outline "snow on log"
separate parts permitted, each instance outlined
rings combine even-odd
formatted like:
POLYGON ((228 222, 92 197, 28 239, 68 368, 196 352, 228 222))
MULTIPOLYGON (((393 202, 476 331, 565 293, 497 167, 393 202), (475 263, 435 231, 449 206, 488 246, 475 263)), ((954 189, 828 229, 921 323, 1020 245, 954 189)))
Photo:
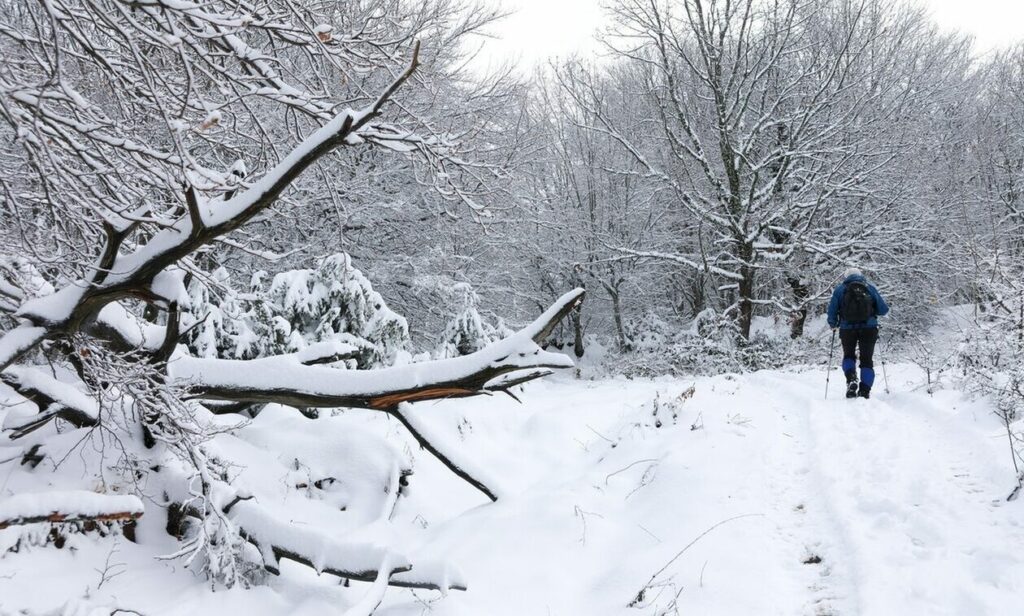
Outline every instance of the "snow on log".
POLYGON ((295 353, 296 360, 305 365, 311 365, 328 364, 356 357, 363 350, 355 345, 333 338, 328 340, 317 342, 295 353))
POLYGON ((570 312, 581 304, 585 295, 585 289, 577 288, 560 297, 552 306, 533 322, 514 335, 524 334, 530 337, 535 343, 539 344, 549 337, 554 329, 570 312))
MULTIPOLYGON (((253 501, 243 500, 234 504, 230 509, 232 519, 239 527, 243 536, 259 548, 267 570, 276 575, 280 573, 279 559, 285 559, 309 566, 319 573, 326 573, 353 580, 373 582, 379 578, 381 563, 386 563, 390 573, 409 572, 414 568, 408 559, 383 547, 371 544, 359 544, 340 541, 317 529, 293 524, 289 521, 279 519, 253 501)), ((458 572, 445 564, 428 564, 422 567, 424 571, 390 584, 414 588, 442 590, 455 589, 464 590, 466 586, 458 572)))
POLYGON ((51 405, 42 412, 28 417, 8 417, 3 424, 3 430, 10 432, 9 436, 10 440, 17 440, 44 426, 55 418, 61 418, 74 423, 77 415, 69 409, 56 405, 51 405))
POLYGON ((176 384, 188 387, 195 398, 258 403, 279 403, 295 407, 355 407, 387 411, 402 403, 443 398, 472 396, 510 387, 498 378, 510 373, 517 373, 516 384, 548 374, 544 369, 568 368, 574 365, 570 358, 560 353, 545 351, 538 345, 568 313, 582 302, 584 290, 577 289, 564 295, 537 319, 516 333, 477 352, 461 357, 366 371, 341 371, 328 367, 303 364, 293 355, 247 360, 200 359, 180 355, 169 362, 169 375, 176 384))
POLYGON ((137 350, 143 350, 151 352, 159 351, 166 338, 167 332, 167 327, 146 322, 133 314, 119 302, 114 302, 101 309, 95 320, 90 323, 89 332, 104 340, 117 351, 126 352, 137 350))
MULTIPOLYGON (((165 327, 144 322, 132 314, 118 302, 103 306, 96 318, 90 322, 89 331, 112 344, 115 350, 126 352, 140 349, 155 352, 159 349, 165 338, 165 327)), ((47 336, 49 330, 45 327, 38 327, 26 323, 0 336, 0 371, 12 364, 25 353, 33 348, 47 336)))
POLYGON ((67 383, 60 381, 41 369, 25 366, 13 366, 0 373, 0 379, 19 393, 30 400, 35 401, 35 398, 43 398, 46 404, 56 403, 72 409, 81 416, 81 421, 86 425, 96 424, 99 414, 99 405, 95 398, 67 383))
POLYGON ((104 522, 133 520, 143 516, 144 509, 142 501, 138 497, 127 495, 108 495, 85 491, 60 491, 56 492, 24 493, 12 496, 0 501, 0 531, 10 526, 44 522, 56 523, 85 521, 104 522))
MULTIPOLYGON (((240 501, 231 508, 231 517, 243 532, 245 538, 257 546, 263 555, 266 569, 277 575, 280 571, 278 561, 282 558, 308 565, 319 573, 329 573, 347 578, 371 581, 376 578, 378 566, 389 553, 385 548, 368 544, 353 544, 337 541, 322 531, 280 520, 262 507, 249 501, 240 501)), ((411 567, 407 560, 394 556, 391 561, 397 570, 404 570, 411 567)))
POLYGON ((395 573, 389 581, 389 585, 398 587, 437 590, 444 594, 449 590, 465 591, 469 588, 461 571, 448 563, 439 561, 430 561, 422 562, 418 560, 412 569, 395 573))

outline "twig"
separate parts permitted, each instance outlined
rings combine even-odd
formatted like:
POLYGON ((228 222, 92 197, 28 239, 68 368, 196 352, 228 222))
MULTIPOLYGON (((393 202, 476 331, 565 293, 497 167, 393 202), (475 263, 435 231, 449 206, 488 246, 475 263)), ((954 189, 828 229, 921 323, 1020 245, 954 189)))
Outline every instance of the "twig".
POLYGON ((631 496, 650 483, 655 473, 651 471, 655 471, 659 462, 656 461, 647 467, 641 477, 640 482, 634 489, 627 494, 624 500, 630 498, 631 496))
POLYGON ((656 579, 691 547, 704 537, 719 527, 736 520, 749 517, 759 517, 765 514, 753 513, 735 516, 721 521, 715 524, 700 534, 684 547, 660 569, 652 575, 648 581, 638 592, 630 605, 636 605, 643 601, 643 595, 645 590, 651 587, 656 579))
POLYGON ((596 435, 602 439, 610 443, 614 446, 615 442, 607 437, 603 435, 589 425, 585 426, 596 435))
POLYGON ((107 582, 124 573, 127 568, 126 563, 111 563, 111 559, 118 550, 118 545, 116 542, 106 557, 104 569, 93 569, 100 574, 101 578, 96 588, 98 590, 107 582), (122 568, 119 570, 115 569, 122 568))
POLYGON ((574 508, 575 515, 580 518, 582 526, 581 537, 579 541, 582 545, 586 545, 586 532, 587 528, 585 516, 592 515, 603 519, 605 516, 592 512, 588 512, 582 509, 579 505, 575 505, 574 508))
POLYGON ((606 487, 609 483, 610 478, 631 468, 639 464, 647 462, 656 463, 661 460, 655 459, 643 459, 634 462, 621 469, 607 475, 605 481, 606 487))
POLYGON ((660 543, 663 541, 648 529, 642 525, 638 524, 637 526, 646 533, 660 543))

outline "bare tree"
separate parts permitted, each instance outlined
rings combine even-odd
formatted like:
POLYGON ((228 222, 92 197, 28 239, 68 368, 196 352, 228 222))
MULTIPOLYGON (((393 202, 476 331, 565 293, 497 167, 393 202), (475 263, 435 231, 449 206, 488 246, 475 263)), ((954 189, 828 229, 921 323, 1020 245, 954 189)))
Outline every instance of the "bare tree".
MULTIPOLYGON (((647 293, 656 293, 654 279, 642 278, 643 273, 637 269, 638 259, 623 256, 614 247, 635 246, 660 223, 656 185, 639 177, 636 163, 613 139, 586 127, 593 118, 573 102, 548 71, 540 71, 535 78, 535 97, 529 107, 530 128, 543 145, 534 160, 520 171, 519 221, 509 232, 523 239, 519 250, 529 250, 527 287, 542 288, 548 297, 557 295, 562 286, 592 286, 591 300, 585 313, 575 314, 567 337, 581 355, 584 320, 594 329, 610 331, 620 352, 629 348, 625 323, 631 310, 638 310, 647 293)), ((623 82, 610 75, 600 81, 602 108, 632 128, 643 124, 643 108, 630 104, 632 94, 623 82)))
MULTIPOLYGON (((948 44, 924 28, 921 13, 902 9, 894 13, 877 1, 820 3, 743 1, 726 3, 688 0, 677 5, 652 0, 627 0, 612 7, 617 23, 607 45, 643 78, 660 135, 645 133, 644 140, 620 126, 603 109, 593 77, 580 70, 564 70, 561 79, 578 104, 596 119, 588 127, 614 139, 641 164, 643 176, 663 181, 700 237, 684 246, 622 251, 637 257, 668 260, 708 275, 727 300, 726 314, 734 316, 740 335, 748 338, 755 306, 764 305, 800 312, 823 292, 799 274, 809 267, 836 267, 864 248, 879 221, 894 208, 897 194, 890 183, 872 180, 895 162, 903 147, 901 122, 933 86, 924 79, 948 44), (793 292, 788 300, 770 288, 775 275, 793 292), (912 62, 899 59, 909 52, 917 58, 912 62)), ((802 316, 794 320, 795 333, 802 327, 802 316)))

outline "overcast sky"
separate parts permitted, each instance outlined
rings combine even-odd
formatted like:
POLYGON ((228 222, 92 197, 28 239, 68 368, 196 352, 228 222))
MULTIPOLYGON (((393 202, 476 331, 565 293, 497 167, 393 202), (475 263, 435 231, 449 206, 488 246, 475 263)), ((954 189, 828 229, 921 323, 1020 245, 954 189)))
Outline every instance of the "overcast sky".
MULTIPOLYGON (((594 53, 597 49, 592 40, 592 33, 603 24, 603 15, 600 7, 602 0, 494 0, 502 5, 516 12, 493 31, 502 39, 487 41, 481 61, 519 59, 524 68, 551 57, 569 55, 575 53, 594 53)), ((966 32, 975 36, 981 51, 1005 45, 1024 38, 1024 0, 922 0, 941 26, 966 32)))

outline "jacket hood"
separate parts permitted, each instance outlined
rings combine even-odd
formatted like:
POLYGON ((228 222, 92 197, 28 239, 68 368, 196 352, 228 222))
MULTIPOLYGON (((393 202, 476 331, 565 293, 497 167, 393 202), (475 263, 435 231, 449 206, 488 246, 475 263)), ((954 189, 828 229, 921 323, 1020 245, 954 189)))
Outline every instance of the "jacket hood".
POLYGON ((843 284, 847 284, 853 282, 858 282, 867 284, 867 280, 865 276, 858 274, 852 275, 847 277, 843 282, 843 284))

